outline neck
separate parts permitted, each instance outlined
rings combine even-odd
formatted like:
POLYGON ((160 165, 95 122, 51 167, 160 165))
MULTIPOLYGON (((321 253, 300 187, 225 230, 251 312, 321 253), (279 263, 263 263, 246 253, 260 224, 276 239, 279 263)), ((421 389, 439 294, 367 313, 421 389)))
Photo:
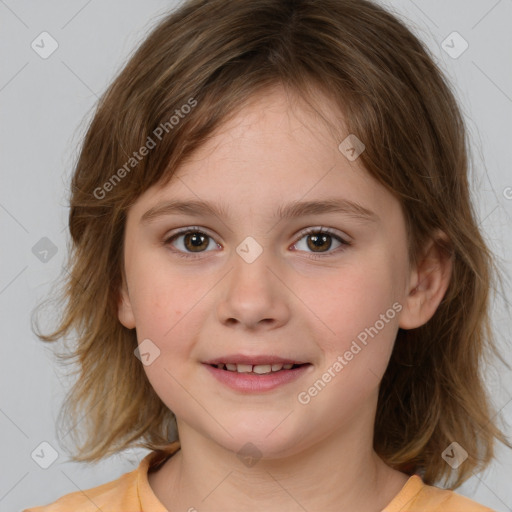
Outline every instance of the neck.
MULTIPOLYGON (((362 512, 377 512, 382 510, 400 490, 408 479, 406 475, 387 466, 371 448, 373 444, 373 428, 362 430, 360 422, 356 422, 301 450, 284 457, 273 459, 262 458, 252 464, 245 465, 233 452, 185 425, 178 425, 180 434, 181 450, 168 460, 158 471, 151 475, 150 484, 159 500, 170 510, 233 511, 251 511, 263 509, 269 512, 286 511, 322 510, 326 511, 355 510, 362 512)), ((371 421, 363 421, 364 425, 372 425, 371 421)))

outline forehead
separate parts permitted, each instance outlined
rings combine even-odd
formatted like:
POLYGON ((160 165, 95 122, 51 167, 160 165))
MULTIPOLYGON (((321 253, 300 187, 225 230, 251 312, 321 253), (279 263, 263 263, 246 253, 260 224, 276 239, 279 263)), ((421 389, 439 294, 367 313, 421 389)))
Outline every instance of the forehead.
POLYGON ((372 210, 388 210, 395 199, 368 174, 359 159, 351 160, 340 150, 341 137, 349 135, 344 128, 343 115, 334 108, 332 101, 318 93, 312 106, 280 87, 254 96, 240 110, 219 126, 203 145, 196 149, 176 170, 170 182, 163 186, 157 184, 141 195, 133 208, 139 217, 150 207, 168 199, 223 203, 235 215, 259 214, 265 211, 272 213, 281 205, 290 201, 312 201, 337 197, 363 205, 372 205, 372 210), (322 116, 339 128, 340 136, 332 132, 322 116))

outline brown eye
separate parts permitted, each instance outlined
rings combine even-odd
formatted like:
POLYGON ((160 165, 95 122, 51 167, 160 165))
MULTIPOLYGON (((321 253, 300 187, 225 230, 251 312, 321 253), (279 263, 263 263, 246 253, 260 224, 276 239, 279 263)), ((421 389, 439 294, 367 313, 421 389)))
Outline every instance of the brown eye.
POLYGON ((170 245, 174 248, 172 250, 178 255, 184 257, 194 257, 194 253, 199 256, 201 253, 210 252, 208 249, 209 245, 217 246, 209 235, 201 231, 193 229, 189 229, 187 230, 183 230, 169 237, 164 241, 164 245, 170 245))
POLYGON ((300 238, 295 242, 294 246, 297 250, 309 253, 308 257, 315 259, 333 255, 345 249, 344 245, 349 247, 352 243, 345 240, 339 236, 324 228, 311 228, 301 234, 300 238), (339 245, 333 250, 329 251, 332 247, 333 241, 339 245), (302 239, 306 239, 305 247, 301 247, 302 239))
POLYGON ((209 244, 208 240, 209 236, 199 232, 193 232, 190 234, 186 234, 184 237, 184 245, 186 249, 192 252, 200 252, 206 248, 207 248, 209 244))
POLYGON ((332 236, 328 234, 322 234, 318 235, 307 235, 308 242, 307 243, 308 247, 315 252, 323 252, 322 249, 328 250, 332 244, 332 236))

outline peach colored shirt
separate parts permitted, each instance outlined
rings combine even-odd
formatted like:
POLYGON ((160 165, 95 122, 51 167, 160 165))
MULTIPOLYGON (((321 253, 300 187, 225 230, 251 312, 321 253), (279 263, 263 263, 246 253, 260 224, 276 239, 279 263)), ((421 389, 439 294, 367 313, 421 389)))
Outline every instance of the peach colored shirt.
MULTIPOLYGON (((168 512, 152 491, 148 479, 148 470, 158 466, 179 449, 180 445, 178 441, 170 444, 164 452, 150 452, 142 460, 137 469, 124 474, 116 480, 87 490, 74 492, 63 496, 51 504, 25 509, 21 512, 99 512, 164 512, 168 512)), ((407 481, 404 486, 382 512, 496 512, 452 491, 444 490, 424 484, 418 475, 413 475, 407 481)))

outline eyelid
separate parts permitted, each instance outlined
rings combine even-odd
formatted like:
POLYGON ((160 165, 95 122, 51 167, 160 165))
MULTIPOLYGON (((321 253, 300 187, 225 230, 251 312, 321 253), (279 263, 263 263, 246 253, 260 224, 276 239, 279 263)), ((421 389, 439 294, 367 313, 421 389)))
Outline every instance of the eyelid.
POLYGON ((198 226, 186 226, 188 227, 179 228, 176 230, 174 230, 164 236, 164 243, 168 243, 172 239, 181 235, 186 234, 190 232, 197 232, 202 233, 208 236, 213 240, 217 239, 215 234, 214 236, 208 229, 198 226))
MULTIPOLYGON (((209 237, 212 241, 218 245, 220 245, 216 240, 216 236, 212 235, 209 230, 198 226, 188 226, 186 227, 180 228, 165 235, 162 242, 164 246, 170 245, 172 241, 181 236, 190 233, 201 233, 209 237)), ((195 253, 183 253, 183 251, 175 249, 171 250, 181 256, 190 257, 199 256, 204 253, 210 252, 212 251, 206 251, 195 253), (188 256, 183 256, 186 254, 188 256)))
POLYGON ((313 226, 304 229, 298 234, 294 242, 294 244, 298 242, 301 238, 308 234, 315 233, 319 232, 328 234, 338 238, 342 241, 348 245, 352 243, 352 237, 346 234, 335 229, 322 226, 313 226))

